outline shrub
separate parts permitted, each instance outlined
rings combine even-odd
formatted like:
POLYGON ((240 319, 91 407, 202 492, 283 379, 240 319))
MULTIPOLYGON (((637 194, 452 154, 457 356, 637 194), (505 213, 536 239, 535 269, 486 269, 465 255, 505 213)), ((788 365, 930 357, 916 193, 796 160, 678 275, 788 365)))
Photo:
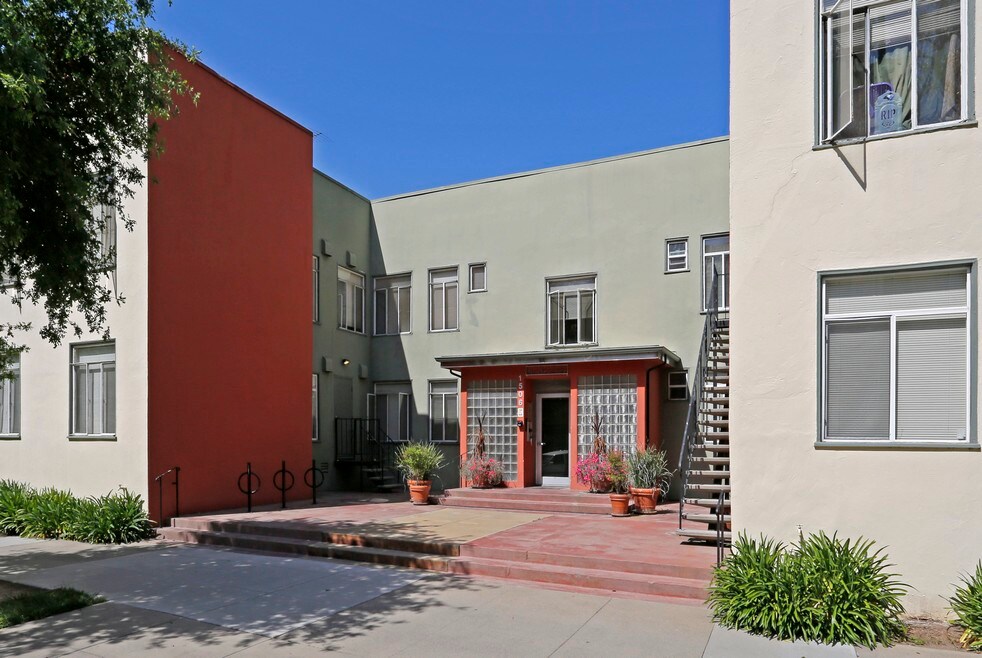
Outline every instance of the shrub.
POLYGON ((405 474, 410 480, 431 480, 431 475, 444 466, 445 458, 440 449, 432 443, 410 442, 401 446, 396 453, 395 461, 397 468, 405 474))
POLYGON ((592 492, 603 493, 609 491, 611 487, 610 474, 610 466, 606 453, 593 453, 585 457, 580 457, 577 462, 576 471, 577 482, 588 486, 592 492))
POLYGON ((0 480, 0 534, 19 534, 22 530, 22 513, 27 505, 27 500, 31 491, 28 485, 10 480, 0 480))
POLYGON ((72 588, 59 588, 52 590, 44 590, 28 592, 0 601, 0 629, 85 607, 104 600, 72 588))
POLYGON ((146 514, 142 497, 121 487, 119 492, 96 498, 92 497, 79 501, 75 517, 71 521, 67 538, 90 543, 128 543, 150 538, 155 535, 155 531, 146 514))
POLYGON ((951 608, 955 616, 953 623, 963 630, 960 641, 965 648, 978 651, 982 650, 982 560, 977 565, 974 575, 963 575, 962 580, 962 585, 956 588, 954 595, 950 600, 951 608))
POLYGON ((475 487, 492 487, 500 485, 503 480, 503 470, 499 461, 491 457, 474 455, 465 460, 461 466, 461 476, 475 487))
POLYGON ((667 493, 673 472, 669 469, 667 456, 666 452, 653 449, 646 449, 642 448, 627 456, 629 478, 631 486, 641 489, 660 489, 663 493, 667 493))
POLYGON ((78 506, 78 501, 70 492, 51 488, 46 488, 40 491, 31 491, 27 497, 26 504, 20 516, 21 532, 22 536, 41 538, 60 538, 67 533, 70 522, 73 517, 78 506))
POLYGON ((860 645, 873 648, 878 644, 889 644, 905 635, 905 628, 899 617, 904 611, 901 599, 907 586, 897 582, 880 550, 873 551, 873 542, 868 540, 843 540, 820 533, 803 538, 792 548, 763 537, 756 541, 740 534, 732 552, 715 571, 708 601, 715 621, 723 626, 783 640, 801 640, 825 643, 860 645))
POLYGON ((609 474, 610 488, 612 492, 620 494, 628 493, 628 465, 623 453, 617 449, 608 453, 607 460, 609 467, 609 474))

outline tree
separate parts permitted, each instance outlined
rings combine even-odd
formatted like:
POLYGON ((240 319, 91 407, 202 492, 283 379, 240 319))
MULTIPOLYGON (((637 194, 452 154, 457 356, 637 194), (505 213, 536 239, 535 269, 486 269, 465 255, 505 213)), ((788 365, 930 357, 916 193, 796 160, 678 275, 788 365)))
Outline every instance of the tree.
MULTIPOLYGON (((12 296, 15 304, 43 304, 48 321, 39 330, 41 337, 56 346, 70 329, 76 336, 86 330, 107 336, 106 305, 121 302, 104 271, 114 252, 103 250, 100 235, 114 215, 130 231, 134 224, 122 205, 145 180, 139 162, 161 152, 158 136, 159 123, 176 112, 175 97, 194 93, 185 79, 169 65, 172 51, 193 59, 194 53, 152 27, 155 0, 1 0, 0 5, 0 273, 8 284, 1 292, 12 296), (99 206, 111 212, 93 212, 99 206)), ((20 347, 13 342, 24 324, 0 324, 0 372, 4 372, 20 347)))

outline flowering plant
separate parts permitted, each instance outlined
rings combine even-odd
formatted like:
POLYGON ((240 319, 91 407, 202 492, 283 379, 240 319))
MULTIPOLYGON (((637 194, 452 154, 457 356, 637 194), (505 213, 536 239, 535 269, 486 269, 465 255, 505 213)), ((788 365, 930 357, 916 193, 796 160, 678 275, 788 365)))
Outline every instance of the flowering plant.
POLYGON ((593 453, 587 456, 578 458, 576 469, 576 477, 578 482, 589 486, 591 492, 602 493, 609 491, 611 487, 611 466, 606 454, 600 453, 593 453))
POLYGON ((470 482, 472 487, 481 488, 499 486, 503 480, 503 470, 499 461, 489 456, 475 454, 465 460, 461 467, 461 475, 465 480, 470 482))

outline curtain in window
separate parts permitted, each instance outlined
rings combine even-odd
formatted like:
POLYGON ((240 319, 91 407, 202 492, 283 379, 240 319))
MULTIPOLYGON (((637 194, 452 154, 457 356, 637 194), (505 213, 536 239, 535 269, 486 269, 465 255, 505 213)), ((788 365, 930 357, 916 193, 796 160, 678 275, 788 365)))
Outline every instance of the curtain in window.
POLYGON ((966 362, 967 336, 965 318, 943 318, 898 321, 897 350, 897 438, 921 440, 965 440, 967 392, 966 362))
POLYGON ((961 17, 959 0, 919 0, 917 4, 918 32, 918 121, 921 126, 955 120, 961 118, 961 58, 960 25, 961 17))
POLYGON ((910 0, 872 7, 869 10, 870 36, 870 99, 871 135, 911 128, 912 81, 911 64, 911 35, 912 27, 911 12, 912 4, 910 0), (892 119, 885 121, 876 113, 890 92, 901 108, 901 116, 898 121, 892 119))

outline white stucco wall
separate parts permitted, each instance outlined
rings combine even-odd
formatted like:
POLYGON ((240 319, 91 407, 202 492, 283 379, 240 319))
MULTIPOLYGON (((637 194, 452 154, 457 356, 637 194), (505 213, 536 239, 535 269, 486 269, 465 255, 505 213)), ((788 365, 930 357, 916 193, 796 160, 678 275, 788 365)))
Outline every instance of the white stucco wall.
POLYGON ((43 308, 26 305, 20 314, 7 296, 0 297, 0 322, 28 321, 33 323, 33 330, 17 338, 30 348, 21 358, 21 434, 19 440, 0 440, 0 477, 29 482, 36 487, 49 486, 70 490, 77 495, 102 495, 121 485, 147 498, 147 400, 148 396, 147 375, 147 195, 143 186, 127 204, 127 211, 137 224, 130 233, 119 220, 117 227, 117 288, 125 303, 108 307, 108 319, 111 335, 116 344, 117 382, 116 441, 69 440, 70 408, 70 358, 72 344, 101 340, 100 336, 87 334, 77 338, 69 334, 57 348, 39 338, 37 331, 45 322, 43 308))
POLYGON ((821 530, 851 537, 865 536, 883 544, 902 579, 914 588, 905 601, 909 612, 943 616, 953 584, 982 557, 982 525, 978 522, 982 497, 982 454, 976 451, 873 449, 817 449, 818 373, 818 272, 978 258, 982 255, 982 133, 975 127, 904 136, 834 149, 814 150, 814 2, 733 0, 731 7, 731 183, 732 287, 731 424, 734 528, 792 541, 799 523, 807 533, 821 530))

